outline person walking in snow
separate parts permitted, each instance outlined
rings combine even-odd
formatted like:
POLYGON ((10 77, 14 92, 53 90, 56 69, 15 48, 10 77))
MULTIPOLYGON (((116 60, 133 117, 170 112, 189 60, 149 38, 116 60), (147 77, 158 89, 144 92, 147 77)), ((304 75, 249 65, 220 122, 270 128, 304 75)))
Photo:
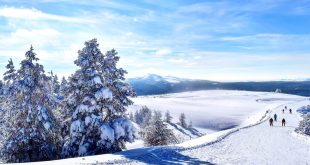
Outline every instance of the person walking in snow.
POLYGON ((273 126, 273 119, 271 117, 269 121, 270 122, 270 126, 273 126))
POLYGON ((287 106, 285 106, 285 109, 287 109, 287 106))
POLYGON ((277 114, 274 114, 274 121, 277 121, 277 114))
POLYGON ((282 111, 284 115, 284 108, 282 111))
POLYGON ((284 118, 282 120, 282 126, 285 126, 286 122, 284 118))
POLYGON ((289 110, 290 114, 292 114, 292 109, 289 110))

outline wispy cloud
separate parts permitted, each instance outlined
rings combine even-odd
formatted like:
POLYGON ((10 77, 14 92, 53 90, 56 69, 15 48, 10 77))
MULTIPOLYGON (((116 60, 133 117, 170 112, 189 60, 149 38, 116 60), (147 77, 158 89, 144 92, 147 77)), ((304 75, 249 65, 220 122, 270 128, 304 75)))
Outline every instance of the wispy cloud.
POLYGON ((1 7, 0 10, 0 16, 8 18, 20 19, 27 20, 49 20, 65 22, 85 23, 91 23, 92 21, 79 18, 69 17, 58 15, 46 13, 43 12, 34 8, 24 8, 6 7, 1 7))
POLYGON ((0 71, 4 72, 4 65, 11 56, 17 64, 32 43, 39 57, 48 70, 53 69, 58 73, 68 76, 76 69, 73 61, 77 56, 77 50, 83 48, 83 42, 92 38, 98 38, 101 50, 104 51, 115 48, 121 57, 119 65, 129 71, 128 77, 138 76, 142 74, 153 73, 183 77, 219 80, 228 79, 235 79, 278 78, 310 76, 306 70, 310 70, 310 66, 306 65, 305 59, 309 59, 310 30, 308 29, 310 22, 305 16, 309 7, 306 1, 271 1, 267 0, 243 1, 239 0, 235 1, 168 1, 160 0, 155 2, 147 0, 137 2, 101 0, 89 1, 58 0, 26 1, 22 2, 14 1, 1 1, 0 14, 0 71))

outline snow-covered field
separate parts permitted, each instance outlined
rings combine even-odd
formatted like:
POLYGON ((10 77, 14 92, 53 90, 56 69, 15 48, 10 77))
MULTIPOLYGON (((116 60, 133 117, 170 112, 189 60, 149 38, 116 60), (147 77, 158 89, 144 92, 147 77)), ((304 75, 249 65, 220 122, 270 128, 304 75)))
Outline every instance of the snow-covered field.
POLYGON ((129 107, 129 112, 133 112, 141 107, 145 105, 152 109, 162 111, 164 114, 168 109, 173 117, 174 122, 178 122, 179 114, 184 112, 189 123, 190 119, 195 127, 212 130, 221 130, 234 127, 241 125, 245 125, 254 120, 249 117, 259 116, 267 110, 275 107, 280 104, 295 101, 300 99, 303 97, 298 96, 274 93, 262 92, 234 91, 224 90, 206 90, 202 91, 198 91, 178 93, 163 95, 145 96, 133 98, 135 104, 129 107))
POLYGON ((310 104, 309 98, 290 95, 261 92, 254 92, 214 90, 215 91, 206 91, 190 92, 160 96, 153 96, 135 99, 137 105, 147 105, 158 110, 164 111, 168 108, 176 117, 181 112, 185 112, 189 119, 193 120, 194 125, 199 125, 208 128, 209 124, 208 120, 214 117, 219 121, 231 120, 235 123, 227 123, 237 127, 213 133, 176 145, 157 147, 138 148, 117 153, 53 161, 45 162, 38 162, 41 164, 61 164, 94 163, 145 164, 279 164, 283 165, 288 164, 310 164, 310 138, 293 132, 301 119, 300 114, 295 111, 299 108, 310 104), (278 119, 286 118, 287 123, 287 127, 281 127, 279 122, 276 122, 274 127, 269 126, 268 120, 274 113, 278 113, 278 119), (286 106, 293 109, 293 114, 288 114, 288 110, 282 115, 282 110, 286 106), (269 108, 271 110, 266 112, 269 108))

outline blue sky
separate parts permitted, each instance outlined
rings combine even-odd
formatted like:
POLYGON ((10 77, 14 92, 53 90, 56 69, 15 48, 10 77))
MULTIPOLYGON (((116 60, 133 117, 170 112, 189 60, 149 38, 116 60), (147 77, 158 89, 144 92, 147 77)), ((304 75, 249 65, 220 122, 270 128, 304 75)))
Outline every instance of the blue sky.
POLYGON ((310 78, 310 1, 302 0, 245 0, 229 0, 225 1, 217 0, 210 1, 190 0, 162 0, 154 1, 150 0, 132 1, 121 0, 117 1, 105 0, 82 1, 66 0, 45 0, 39 1, 29 0, 24 2, 12 0, 0 0, 0 73, 4 73, 8 58, 12 58, 17 66, 32 43, 46 71, 52 70, 60 76, 69 76, 77 69, 73 62, 77 57, 77 51, 83 48, 84 41, 97 38, 103 52, 115 48, 119 53, 120 58, 119 66, 125 68, 129 73, 126 77, 136 77, 151 73, 162 75, 168 75, 186 78, 231 81, 298 79, 310 78))

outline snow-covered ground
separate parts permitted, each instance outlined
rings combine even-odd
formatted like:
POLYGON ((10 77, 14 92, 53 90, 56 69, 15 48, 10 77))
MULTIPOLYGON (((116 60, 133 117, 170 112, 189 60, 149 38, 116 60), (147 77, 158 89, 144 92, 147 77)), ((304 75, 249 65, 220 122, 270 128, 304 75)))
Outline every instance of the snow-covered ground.
MULTIPOLYGON (((225 115, 240 114, 232 116, 238 121, 238 126, 234 128, 213 133, 176 145, 158 147, 138 148, 117 153, 53 161, 45 162, 38 162, 41 164, 65 164, 88 163, 101 163, 138 164, 279 164, 283 165, 288 164, 310 164, 310 138, 293 132, 301 118, 296 109, 310 104, 309 98, 282 94, 258 92, 228 91, 201 91, 197 93, 191 92, 169 95, 168 100, 173 100, 172 95, 180 97, 191 94, 190 101, 177 106, 185 110, 183 106, 192 107, 198 99, 197 106, 207 105, 211 105, 217 110, 210 116, 225 117, 225 115), (287 123, 287 127, 282 127, 279 122, 275 122, 274 127, 269 126, 268 120, 274 113, 278 113, 278 119, 286 118, 287 123), (282 110, 286 106, 293 109, 293 114, 288 114, 288 110, 282 115, 282 110), (199 100, 201 97, 206 98, 213 98, 213 101, 204 100, 199 100), (239 107, 234 109, 227 110, 227 107, 239 107), (213 96, 203 96, 203 94, 213 94, 213 96), (193 105, 188 105, 191 101, 193 105), (231 102, 227 97, 232 99, 231 102), (224 111, 222 115, 220 111, 224 111), (231 104, 236 106, 229 106, 231 104), (266 112, 269 108, 271 110, 266 112)), ((191 109, 187 109, 187 116, 198 115, 195 119, 202 119, 198 116, 208 116, 209 110, 204 112, 202 108, 194 108, 193 115, 191 109)), ((160 99, 167 96, 164 96, 159 99, 163 103, 165 102, 160 99)))
POLYGON ((289 108, 293 108, 293 114, 289 114, 287 110, 283 115, 282 110, 285 106, 281 106, 273 110, 270 115, 272 116, 274 113, 278 114, 278 119, 281 120, 285 118, 286 122, 286 126, 282 127, 280 121, 275 122, 273 127, 269 127, 269 122, 264 122, 256 126, 238 131, 228 136, 221 141, 218 142, 211 145, 207 145, 203 147, 199 147, 194 149, 183 150, 181 153, 187 156, 200 158, 198 159, 202 161, 209 161, 218 164, 310 164, 310 138, 295 133, 294 130, 301 119, 299 114, 294 110, 304 105, 310 103, 308 100, 286 104, 289 108))
POLYGON ((196 128, 201 128, 209 130, 222 130, 242 125, 248 125, 253 119, 249 117, 260 116, 267 110, 275 107, 282 103, 295 101, 300 99, 303 97, 298 96, 274 93, 262 92, 235 91, 223 90, 205 90, 203 91, 198 91, 178 93, 162 95, 143 96, 135 98, 133 97, 134 105, 129 107, 129 112, 133 112, 145 105, 152 109, 162 111, 164 114, 168 109, 173 117, 173 122, 178 122, 179 116, 183 111, 185 113, 188 122, 191 120, 196 128))

